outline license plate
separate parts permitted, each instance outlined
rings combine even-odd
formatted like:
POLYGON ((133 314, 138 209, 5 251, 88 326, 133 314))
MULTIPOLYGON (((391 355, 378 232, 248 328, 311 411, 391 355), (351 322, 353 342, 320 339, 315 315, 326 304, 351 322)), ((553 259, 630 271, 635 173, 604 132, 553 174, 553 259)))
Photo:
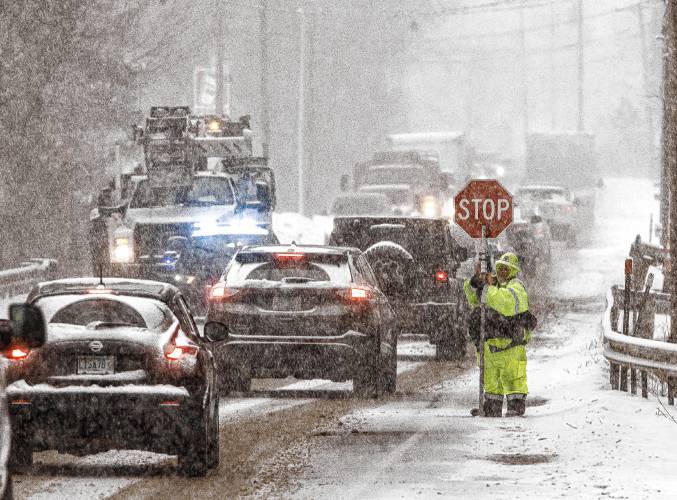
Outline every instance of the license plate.
POLYGON ((286 311, 303 310, 303 302, 302 297, 297 297, 275 296, 272 301, 272 310, 279 311, 286 311))
POLYGON ((114 374, 114 356, 79 356, 78 361, 77 374, 94 374, 98 375, 109 374, 114 374))

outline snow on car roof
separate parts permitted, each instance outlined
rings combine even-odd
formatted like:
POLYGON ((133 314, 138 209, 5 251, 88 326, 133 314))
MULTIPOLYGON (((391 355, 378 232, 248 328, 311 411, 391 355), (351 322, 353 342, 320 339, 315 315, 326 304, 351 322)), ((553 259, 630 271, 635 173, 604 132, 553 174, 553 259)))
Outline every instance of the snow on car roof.
POLYGON ((113 278, 103 277, 102 279, 93 277, 86 278, 75 278, 63 279, 39 283, 29 294, 28 300, 31 301, 40 296, 47 295, 62 294, 85 293, 90 289, 94 289, 100 286, 101 281, 103 281, 103 288, 112 290, 118 293, 128 294, 132 295, 137 294, 147 295, 159 298, 168 294, 171 295, 178 293, 178 289, 172 285, 155 281, 121 278, 113 278))
POLYGON ((518 192, 531 191, 566 191, 566 188, 562 186, 550 185, 530 185, 528 186, 523 186, 518 188, 518 192))
POLYGON ((242 253, 276 253, 297 252, 302 253, 325 254, 342 255, 351 252, 358 251, 357 249, 344 247, 321 245, 297 245, 291 244, 289 245, 278 245, 256 246, 247 247, 239 252, 242 253))
POLYGON ((379 192, 375 192, 368 190, 361 191, 357 192, 343 193, 336 196, 335 201, 338 200, 368 199, 381 200, 388 200, 388 197, 384 194, 379 192))

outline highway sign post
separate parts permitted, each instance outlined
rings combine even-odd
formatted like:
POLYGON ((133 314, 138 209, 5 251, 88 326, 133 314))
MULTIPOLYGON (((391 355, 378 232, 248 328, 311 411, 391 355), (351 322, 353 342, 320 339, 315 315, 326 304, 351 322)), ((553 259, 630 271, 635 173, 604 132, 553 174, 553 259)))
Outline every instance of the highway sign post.
MULTIPOLYGON (((455 210, 454 219, 457 225, 473 238, 480 239, 480 243, 477 254, 480 264, 480 275, 485 278, 487 271, 487 238, 495 238, 512 223, 513 215, 513 203, 512 196, 497 180, 488 180, 471 180, 454 198, 454 206, 455 210)), ((478 415, 484 415, 484 345, 486 314, 486 294, 482 293, 480 299, 480 332, 479 355, 479 404, 478 415)))

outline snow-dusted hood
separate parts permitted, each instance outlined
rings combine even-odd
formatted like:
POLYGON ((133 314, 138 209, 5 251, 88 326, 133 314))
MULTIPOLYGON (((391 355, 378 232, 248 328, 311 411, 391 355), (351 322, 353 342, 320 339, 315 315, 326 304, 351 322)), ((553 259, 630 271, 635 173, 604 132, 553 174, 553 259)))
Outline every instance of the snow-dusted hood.
POLYGON ((206 222, 213 223, 225 222, 229 218, 233 217, 235 209, 234 205, 222 205, 218 206, 209 206, 185 207, 179 206, 147 208, 131 208, 127 210, 125 217, 125 225, 131 227, 137 224, 161 224, 184 223, 206 222))

